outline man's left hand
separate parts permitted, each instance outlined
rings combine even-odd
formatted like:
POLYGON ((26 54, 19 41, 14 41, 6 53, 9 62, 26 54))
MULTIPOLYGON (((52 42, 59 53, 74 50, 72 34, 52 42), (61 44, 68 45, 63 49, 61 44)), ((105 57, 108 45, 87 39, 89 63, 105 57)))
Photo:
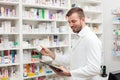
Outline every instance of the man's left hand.
POLYGON ((66 76, 70 77, 71 76, 70 71, 69 71, 65 68, 62 66, 60 67, 59 67, 62 71, 63 72, 59 72, 54 69, 52 69, 55 73, 62 76, 66 76))

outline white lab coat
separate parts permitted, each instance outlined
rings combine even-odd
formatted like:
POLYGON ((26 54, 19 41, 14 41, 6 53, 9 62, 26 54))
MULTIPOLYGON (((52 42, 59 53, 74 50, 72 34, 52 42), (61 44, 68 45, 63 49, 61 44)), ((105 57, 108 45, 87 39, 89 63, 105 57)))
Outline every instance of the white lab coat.
POLYGON ((56 56, 55 61, 60 63, 69 64, 70 66, 71 80, 99 80, 99 78, 98 78, 100 73, 101 57, 101 43, 97 36, 91 31, 89 27, 87 27, 87 26, 83 28, 78 34, 80 38, 77 41, 69 53, 68 53, 64 55, 56 54, 56 56))

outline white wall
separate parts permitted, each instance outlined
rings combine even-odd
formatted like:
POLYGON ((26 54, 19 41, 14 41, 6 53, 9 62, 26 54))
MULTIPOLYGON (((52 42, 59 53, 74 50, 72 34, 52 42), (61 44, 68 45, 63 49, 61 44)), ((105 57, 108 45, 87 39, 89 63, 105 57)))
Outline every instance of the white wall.
POLYGON ((116 70, 120 70, 120 57, 116 57, 112 55, 112 48, 113 40, 112 42, 113 35, 112 37, 113 33, 112 31, 113 27, 112 22, 112 17, 111 10, 115 8, 120 7, 120 0, 102 0, 103 2, 103 25, 104 29, 103 27, 104 37, 104 47, 105 51, 104 49, 105 55, 105 63, 107 66, 107 72, 116 70))

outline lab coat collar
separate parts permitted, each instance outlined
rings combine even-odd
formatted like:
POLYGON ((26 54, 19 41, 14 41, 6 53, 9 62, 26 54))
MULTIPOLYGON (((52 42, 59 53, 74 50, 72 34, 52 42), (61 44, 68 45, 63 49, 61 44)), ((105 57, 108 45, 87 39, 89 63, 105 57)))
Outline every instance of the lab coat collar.
POLYGON ((87 26, 85 26, 77 35, 80 37, 84 37, 88 32, 89 30, 90 32, 90 28, 87 26))
POLYGON ((73 47, 72 49, 73 51, 76 46, 77 44, 78 46, 78 43, 82 40, 80 39, 84 39, 83 38, 90 30, 91 29, 87 26, 85 26, 76 36, 78 40, 77 41, 73 47))

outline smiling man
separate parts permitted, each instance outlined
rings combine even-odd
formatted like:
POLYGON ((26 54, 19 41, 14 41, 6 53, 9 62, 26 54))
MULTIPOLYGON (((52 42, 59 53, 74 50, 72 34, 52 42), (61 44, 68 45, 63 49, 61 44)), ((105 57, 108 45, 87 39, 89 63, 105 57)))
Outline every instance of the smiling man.
POLYGON ((48 56, 52 58, 57 62, 62 64, 62 62, 64 67, 64 64, 69 64, 70 66, 70 70, 68 70, 63 67, 60 68, 64 71, 60 72, 57 72, 57 71, 53 69, 58 75, 71 77, 71 80, 99 80, 98 75, 99 77, 100 72, 101 58, 101 48, 102 48, 100 40, 98 38, 95 33, 92 32, 88 26, 86 26, 85 21, 85 17, 84 13, 82 9, 78 7, 76 7, 71 9, 70 9, 66 15, 67 18, 70 26, 74 33, 78 33, 76 34, 80 37, 79 38, 72 48, 69 52, 70 53, 68 53, 64 55, 55 54, 51 51, 48 49, 44 47, 42 47, 41 53, 44 55, 48 56))

